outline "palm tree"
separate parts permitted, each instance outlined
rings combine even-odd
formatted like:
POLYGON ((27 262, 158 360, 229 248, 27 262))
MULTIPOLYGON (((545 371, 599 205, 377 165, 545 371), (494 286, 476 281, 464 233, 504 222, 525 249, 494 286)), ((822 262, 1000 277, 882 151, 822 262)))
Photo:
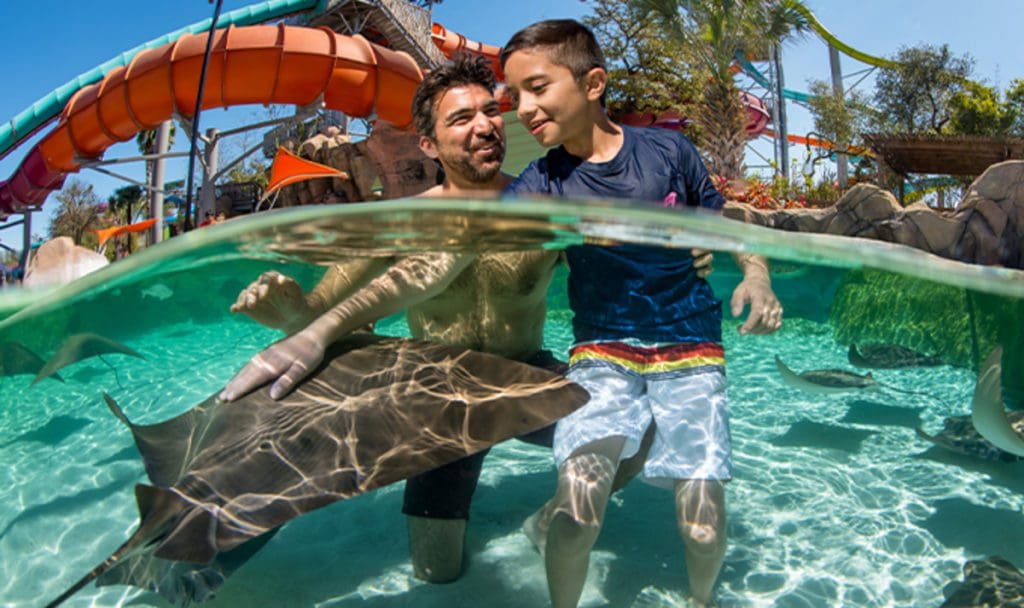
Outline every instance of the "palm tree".
POLYGON ((773 46, 809 29, 809 23, 802 9, 806 10, 800 0, 633 0, 641 6, 653 11, 665 32, 679 43, 687 45, 708 69, 708 77, 702 93, 702 103, 696 117, 703 133, 704 150, 712 173, 731 179, 742 178, 744 174, 745 130, 746 114, 731 70, 738 50, 748 54, 762 55, 773 46))
MULTIPOLYGON (((136 143, 141 154, 146 155, 158 153, 156 152, 158 129, 139 131, 136 137, 136 143)), ((155 161, 148 159, 145 163, 145 184, 151 187, 151 178, 155 161)), ((168 150, 173 146, 176 128, 173 122, 171 122, 168 140, 168 150)), ((151 200, 152 195, 152 191, 147 190, 146 200, 151 200)))

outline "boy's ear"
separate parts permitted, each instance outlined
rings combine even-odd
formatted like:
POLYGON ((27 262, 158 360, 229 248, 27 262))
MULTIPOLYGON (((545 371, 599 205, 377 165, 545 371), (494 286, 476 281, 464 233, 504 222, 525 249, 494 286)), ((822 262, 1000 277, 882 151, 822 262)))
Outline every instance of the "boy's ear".
POLYGON ((438 155, 436 143, 430 138, 426 136, 420 136, 419 141, 419 147, 424 154, 430 158, 435 160, 438 159, 438 155))
POLYGON ((606 90, 608 77, 606 70, 600 67, 595 67, 588 71, 584 78, 585 89, 588 100, 593 101, 599 101, 606 90))

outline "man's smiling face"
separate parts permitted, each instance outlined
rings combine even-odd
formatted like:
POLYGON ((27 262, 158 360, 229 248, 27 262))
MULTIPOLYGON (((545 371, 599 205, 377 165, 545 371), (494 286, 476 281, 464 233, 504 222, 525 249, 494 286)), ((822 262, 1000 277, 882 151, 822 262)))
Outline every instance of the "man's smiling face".
POLYGON ((422 137, 420 144, 426 154, 440 161, 450 179, 455 179, 473 184, 482 184, 491 180, 499 173, 505 154, 505 138, 502 118, 498 102, 490 91, 478 84, 454 86, 441 94, 434 113, 436 120, 433 138, 422 137))

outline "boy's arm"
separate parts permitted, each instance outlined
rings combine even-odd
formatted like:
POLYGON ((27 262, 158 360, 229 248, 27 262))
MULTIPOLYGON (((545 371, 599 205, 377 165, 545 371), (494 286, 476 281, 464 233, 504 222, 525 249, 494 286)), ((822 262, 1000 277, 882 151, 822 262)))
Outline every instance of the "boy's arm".
POLYGON ((272 345, 257 355, 237 374, 228 383, 219 397, 225 401, 232 401, 269 381, 274 381, 269 395, 276 400, 289 392, 293 386, 319 365, 328 346, 337 339, 375 320, 398 312, 441 293, 477 256, 473 254, 445 254, 411 256, 395 264, 356 293, 337 304, 300 331, 272 345))
POLYGON ((731 312, 734 317, 741 315, 746 304, 750 304, 750 313, 746 321, 739 329, 740 334, 768 334, 778 330, 782 323, 782 308, 771 287, 767 260, 763 257, 751 254, 732 254, 743 275, 743 279, 734 291, 731 300, 731 312))

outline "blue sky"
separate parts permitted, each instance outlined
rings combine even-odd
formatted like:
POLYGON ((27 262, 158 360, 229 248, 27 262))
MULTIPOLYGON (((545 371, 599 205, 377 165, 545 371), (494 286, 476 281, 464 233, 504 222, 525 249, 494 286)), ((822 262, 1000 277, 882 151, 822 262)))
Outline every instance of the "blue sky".
MULTIPOLYGON (((6 0, 0 3, 0 23, 4 23, 4 34, 0 39, 0 120, 8 120, 56 87, 129 48, 210 16, 213 7, 205 0, 89 0, 50 0, 44 3, 6 0)), ((976 61, 976 77, 991 84, 1005 85, 1014 78, 1024 78, 1024 39, 1019 30, 1024 18, 1024 4, 1019 0, 903 0, 897 3, 890 0, 806 0, 821 22, 843 41, 858 49, 876 55, 891 55, 901 46, 921 43, 948 43, 955 54, 969 53, 976 61)), ((504 2, 483 2, 479 0, 446 0, 434 9, 434 20, 473 39, 500 46, 517 29, 543 18, 580 17, 589 11, 579 0, 512 0, 504 2)), ((784 69, 788 88, 804 90, 808 79, 829 77, 826 46, 813 35, 788 45, 784 51, 784 69)), ((209 111, 203 114, 202 127, 235 124, 258 111, 259 107, 209 111)), ((105 197, 122 183, 89 170, 79 175, 105 197)), ((0 180, 9 178, 29 147, 24 145, 0 161, 0 180)), ((810 129, 810 119, 797 107, 790 106, 790 131, 799 133, 810 129)), ((0 232, 0 242, 21 248, 21 228, 0 232)), ((35 232, 42 232, 55 203, 49 202, 34 220, 35 232)), ((225 12, 251 4, 244 0, 224 0, 225 12)), ((184 163, 169 168, 168 179, 184 175, 184 163)), ((845 74, 865 67, 844 57, 845 74)), ((141 177, 142 165, 121 167, 123 172, 141 177)), ((125 145, 110 152, 115 155, 132 154, 135 146, 125 145)), ((187 136, 179 134, 177 148, 183 149, 187 136)), ((800 149, 793 148, 793 156, 800 156, 800 149)))

